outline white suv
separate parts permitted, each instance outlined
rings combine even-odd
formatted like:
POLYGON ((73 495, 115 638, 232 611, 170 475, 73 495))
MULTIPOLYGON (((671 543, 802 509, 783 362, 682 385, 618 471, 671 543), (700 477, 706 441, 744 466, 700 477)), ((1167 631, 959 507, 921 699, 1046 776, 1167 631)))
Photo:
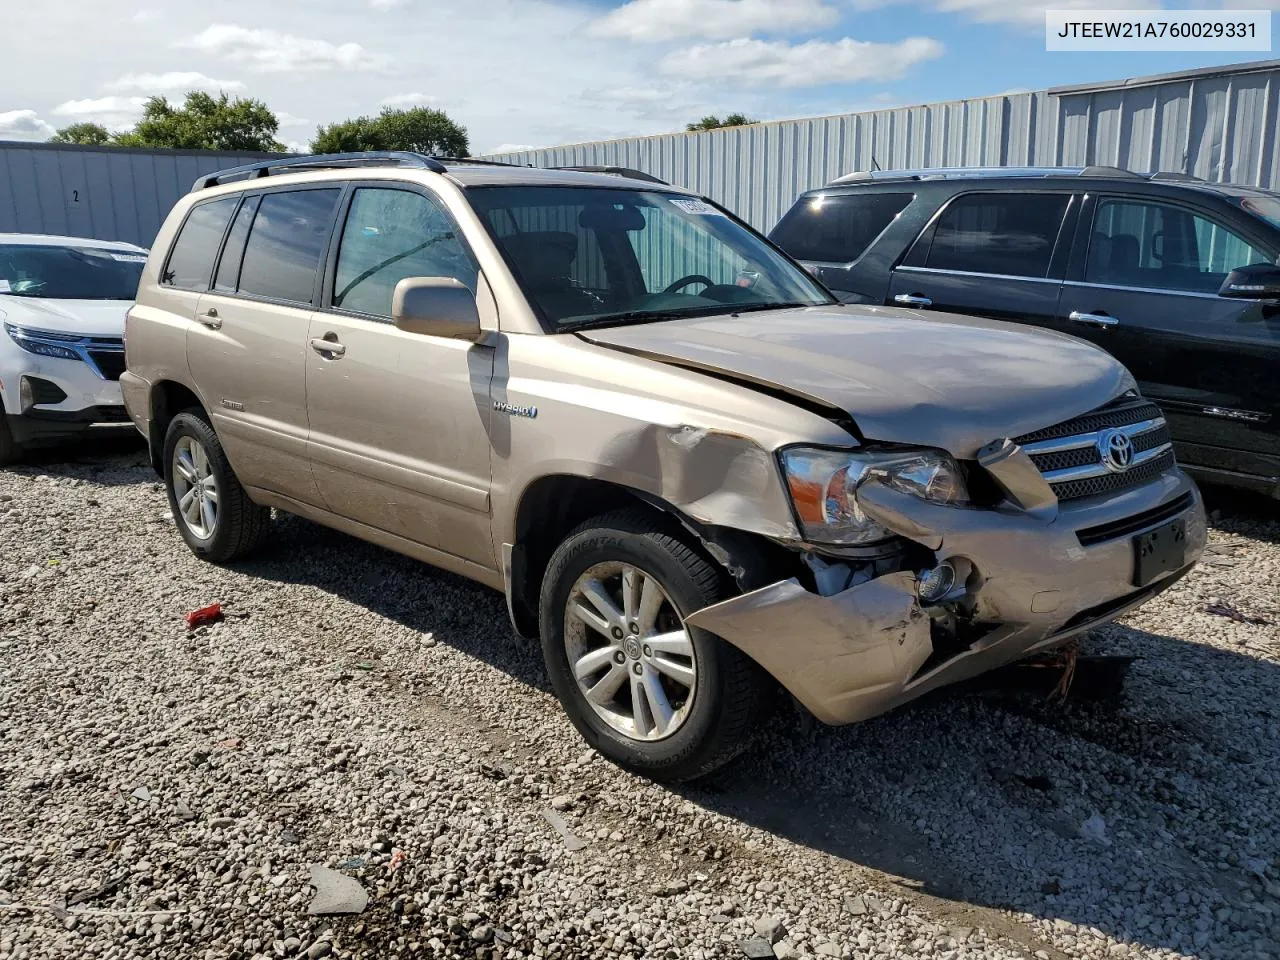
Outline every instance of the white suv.
POLYGON ((148 250, 130 244, 77 238, 0 233, 0 318, 4 332, 0 339, 0 394, 5 416, 0 419, 0 466, 18 459, 26 448, 78 435, 95 422, 127 422, 118 380, 125 367, 123 336, 125 314, 134 299, 148 250))

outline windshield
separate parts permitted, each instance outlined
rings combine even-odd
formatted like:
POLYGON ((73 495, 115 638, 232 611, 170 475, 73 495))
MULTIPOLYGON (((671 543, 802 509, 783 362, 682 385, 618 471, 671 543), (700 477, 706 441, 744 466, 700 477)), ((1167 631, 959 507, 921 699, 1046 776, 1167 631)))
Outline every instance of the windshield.
POLYGON ((0 294, 47 299, 112 300, 133 300, 136 296, 142 269, 147 255, 139 251, 120 250, 89 246, 0 245, 0 294))
POLYGON ((1239 197, 1238 202, 1242 209, 1268 222, 1275 227, 1280 228, 1280 196, 1254 195, 1239 197))
POLYGON ((469 195, 526 295, 550 328, 558 333, 577 328, 740 311, 827 304, 835 302, 814 280, 775 251, 763 239, 706 202, 682 195, 622 189, 562 187, 489 187, 469 190, 469 195))

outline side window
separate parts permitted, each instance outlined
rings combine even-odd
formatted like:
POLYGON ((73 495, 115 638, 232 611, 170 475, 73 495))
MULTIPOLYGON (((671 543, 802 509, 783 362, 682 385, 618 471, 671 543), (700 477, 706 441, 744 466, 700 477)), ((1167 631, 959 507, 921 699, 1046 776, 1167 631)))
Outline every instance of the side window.
POLYGON ((162 284, 180 289, 204 292, 208 289, 218 251, 227 225, 236 209, 239 197, 235 195, 200 204, 192 208, 181 228, 169 255, 168 262, 162 275, 162 284))
POLYGON ((915 197, 910 193, 818 195, 795 206, 772 232, 771 239, 797 260, 836 263, 848 263, 858 259, 915 197))
POLYGON ((361 188, 355 191, 341 236, 333 295, 333 307, 372 316, 391 318, 393 293, 399 280, 411 277, 453 277, 474 290, 478 271, 447 215, 436 202, 421 194, 401 189, 361 188))
POLYGON ((1047 276, 1058 234, 1069 202, 1069 195, 1037 193, 1007 194, 989 194, 961 195, 949 205, 938 221, 926 262, 926 267, 967 272, 998 274, 1034 278, 1047 276))
POLYGON ((1085 274, 1085 281, 1121 286, 1216 294, 1230 270, 1253 263, 1270 262, 1269 258, 1223 226, 1179 206, 1133 200, 1102 199, 1094 217, 1085 274))
POLYGON ((242 262, 250 227, 257 209, 259 198, 254 195, 246 198, 236 215, 227 238, 219 264, 213 287, 215 292, 233 292, 237 290, 242 262))
POLYGON ((341 191, 336 188, 268 193, 262 196, 246 243, 238 288, 240 293, 305 304, 312 303, 313 292, 333 213, 341 191))

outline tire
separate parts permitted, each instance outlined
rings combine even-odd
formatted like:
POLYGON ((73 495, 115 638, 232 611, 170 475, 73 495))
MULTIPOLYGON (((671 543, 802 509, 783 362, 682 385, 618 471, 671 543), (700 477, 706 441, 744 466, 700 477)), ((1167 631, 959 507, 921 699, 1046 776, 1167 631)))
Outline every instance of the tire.
MULTIPOLYGON (((681 619, 732 594, 727 576, 660 516, 641 509, 627 509, 592 519, 573 531, 554 553, 543 580, 539 614, 543 651, 550 680, 569 718, 590 745, 619 764, 659 781, 678 782, 702 777, 729 762, 746 748, 760 721, 771 685, 762 670, 739 650, 708 632, 682 626, 681 619), (653 626, 612 638, 600 625, 587 626, 581 615, 569 613, 570 600, 581 601, 598 586, 618 583, 615 612, 626 614, 620 592, 628 568, 638 601, 648 577, 664 592, 662 611, 650 619, 653 626), (592 706, 569 661, 581 664, 599 656, 599 675, 589 674, 583 682, 597 692, 619 665, 625 675, 608 707, 592 706), (645 707, 637 709, 631 693, 653 683, 657 677, 663 687, 657 698, 671 713, 666 734, 657 716, 665 711, 647 706, 654 695, 644 692, 645 707), (665 654, 643 642, 645 637, 690 648, 692 656, 665 654), (685 679, 677 684, 654 658, 654 652, 685 679), (616 581, 610 575, 615 566, 623 568, 616 581)), ((644 603, 632 603, 631 610, 646 608, 644 603)))
POLYGON ((227 459, 216 433, 202 410, 193 407, 177 415, 169 425, 164 442, 164 480, 175 524, 181 536, 196 556, 213 563, 224 564, 248 555, 261 544, 268 530, 270 510, 254 503, 244 490, 227 459), (196 485, 178 468, 179 448, 185 455, 196 454, 183 460, 187 471, 196 463, 207 494, 209 488, 205 475, 213 480, 214 502, 213 521, 208 523, 209 514, 200 509, 194 510, 197 520, 190 520, 180 501, 187 491, 194 491, 196 485), (204 451, 203 466, 198 451, 204 451))
POLYGON ((0 407, 0 468, 21 461, 23 454, 23 449, 14 439, 7 421, 7 417, 4 413, 2 404, 0 407))

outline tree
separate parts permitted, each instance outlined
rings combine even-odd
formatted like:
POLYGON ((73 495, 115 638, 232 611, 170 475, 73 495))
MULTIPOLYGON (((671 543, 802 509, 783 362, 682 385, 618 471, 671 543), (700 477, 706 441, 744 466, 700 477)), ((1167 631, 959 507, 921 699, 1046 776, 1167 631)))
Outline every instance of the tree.
POLYGON ((449 118, 443 111, 421 107, 402 110, 385 107, 377 117, 364 116, 318 128, 310 148, 316 153, 337 153, 361 151, 405 150, 437 155, 464 157, 469 154, 469 141, 466 129, 449 118))
POLYGON ((50 138, 48 142, 93 145, 105 145, 111 141, 111 136, 108 130, 102 125, 91 122, 81 122, 60 129, 50 138))
POLYGON ((182 107, 173 106, 164 96, 154 96, 147 100, 142 118, 132 131, 114 136, 113 143, 123 146, 256 152, 283 152, 285 147, 275 139, 279 126, 278 120, 262 101, 244 98, 231 99, 225 92, 216 97, 200 90, 187 93, 182 107))
POLYGON ((686 131, 693 132, 756 124, 760 121, 747 118, 743 113, 729 114, 722 122, 716 115, 710 115, 695 123, 686 124, 686 131))

